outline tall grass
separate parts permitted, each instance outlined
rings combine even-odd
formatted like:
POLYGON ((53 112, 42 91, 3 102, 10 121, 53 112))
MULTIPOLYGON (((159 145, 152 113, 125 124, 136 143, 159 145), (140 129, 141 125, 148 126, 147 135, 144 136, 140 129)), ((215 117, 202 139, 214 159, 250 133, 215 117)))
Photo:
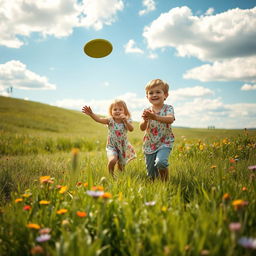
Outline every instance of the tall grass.
POLYGON ((241 238, 256 238, 255 222, 256 216, 255 173, 247 167, 255 164, 256 154, 256 138, 245 134, 235 138, 227 138, 210 142, 203 140, 189 140, 185 138, 177 144, 170 158, 170 179, 165 184, 159 180, 153 182, 147 179, 142 151, 137 147, 138 157, 127 166, 124 172, 117 172, 114 178, 108 175, 106 167, 106 158, 104 150, 63 152, 55 151, 51 154, 3 156, 0 160, 1 167, 0 179, 5 188, 0 194, 5 201, 1 208, 0 255, 27 255, 39 252, 43 255, 228 255, 253 255, 255 250, 243 247, 241 238), (38 241, 42 236, 40 232, 49 232, 46 242, 38 241), (87 191, 102 191, 100 197, 94 197, 87 191), (239 223, 240 227, 236 231, 228 226, 233 223, 239 223), (33 226, 27 224, 38 224, 33 226))

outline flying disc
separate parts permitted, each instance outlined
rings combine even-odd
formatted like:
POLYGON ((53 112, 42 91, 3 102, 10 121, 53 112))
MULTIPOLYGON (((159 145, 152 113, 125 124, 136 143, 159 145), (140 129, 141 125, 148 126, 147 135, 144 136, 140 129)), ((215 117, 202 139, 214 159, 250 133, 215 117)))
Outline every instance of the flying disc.
POLYGON ((111 43, 108 41, 104 39, 95 39, 88 42, 84 45, 84 50, 85 54, 93 58, 101 58, 106 56, 110 54, 111 53, 113 48, 111 43))

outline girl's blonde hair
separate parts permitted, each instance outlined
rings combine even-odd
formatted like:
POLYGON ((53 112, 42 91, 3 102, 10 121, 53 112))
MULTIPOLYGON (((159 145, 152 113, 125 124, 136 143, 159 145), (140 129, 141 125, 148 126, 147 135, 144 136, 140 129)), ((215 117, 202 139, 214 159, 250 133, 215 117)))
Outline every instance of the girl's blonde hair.
POLYGON ((146 88, 145 86, 146 93, 151 89, 157 86, 160 86, 162 90, 163 90, 165 94, 168 94, 169 89, 169 85, 167 83, 160 79, 154 79, 147 83, 146 88))
POLYGON ((115 105, 122 107, 123 107, 124 111, 124 114, 129 118, 131 118, 131 115, 126 104, 123 100, 122 100, 117 99, 113 101, 110 105, 108 111, 110 116, 112 116, 112 110, 115 105))

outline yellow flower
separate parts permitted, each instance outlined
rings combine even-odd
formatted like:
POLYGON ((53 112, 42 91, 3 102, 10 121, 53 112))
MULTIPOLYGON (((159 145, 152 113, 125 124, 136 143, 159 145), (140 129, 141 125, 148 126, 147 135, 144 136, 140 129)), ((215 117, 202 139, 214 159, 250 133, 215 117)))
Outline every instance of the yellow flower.
POLYGON ((165 206, 164 205, 161 209, 162 212, 166 212, 167 211, 167 207, 165 206))
POLYGON ((34 223, 30 223, 26 225, 28 226, 27 227, 31 229, 35 229, 39 230, 40 229, 40 225, 34 223))
POLYGON ((42 200, 38 202, 40 203, 38 204, 42 205, 46 205, 50 204, 50 201, 42 200))
POLYGON ((66 209, 61 209, 57 211, 57 214, 61 215, 67 213, 69 211, 66 209))
POLYGON ((211 169, 215 169, 217 166, 216 165, 212 165, 211 168, 211 169))
POLYGON ((121 192, 119 192, 118 199, 120 201, 121 201, 123 197, 123 193, 121 192))
POLYGON ((238 210, 244 208, 244 206, 248 205, 248 201, 243 200, 239 199, 238 200, 234 200, 232 203, 232 205, 233 205, 235 210, 238 210))
POLYGON ((83 187, 88 187, 88 183, 87 182, 83 184, 85 186, 83 187))
POLYGON ((199 148, 201 151, 204 149, 204 146, 201 144, 200 143, 199 148))
POLYGON ((24 193, 22 196, 22 197, 27 198, 33 195, 30 193, 24 193))
POLYGON ((60 194, 62 194, 66 192, 68 188, 67 186, 62 186, 59 191, 60 194))
POLYGON ((52 183, 51 178, 50 176, 41 176, 40 179, 40 183, 52 183))
POLYGON ((79 151, 79 148, 72 148, 72 155, 78 155, 79 151))
POLYGON ((23 201, 23 199, 21 198, 17 198, 16 200, 15 198, 15 203, 18 203, 23 201))

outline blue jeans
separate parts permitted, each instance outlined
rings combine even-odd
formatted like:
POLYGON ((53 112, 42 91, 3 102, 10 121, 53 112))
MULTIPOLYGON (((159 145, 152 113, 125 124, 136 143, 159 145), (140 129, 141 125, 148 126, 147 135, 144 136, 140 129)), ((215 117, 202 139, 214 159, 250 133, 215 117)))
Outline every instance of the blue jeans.
POLYGON ((173 148, 163 147, 156 152, 151 154, 145 154, 146 165, 147 171, 147 175, 151 178, 153 179, 159 175, 159 171, 157 170, 165 169, 169 166, 168 159, 172 149, 173 148))

